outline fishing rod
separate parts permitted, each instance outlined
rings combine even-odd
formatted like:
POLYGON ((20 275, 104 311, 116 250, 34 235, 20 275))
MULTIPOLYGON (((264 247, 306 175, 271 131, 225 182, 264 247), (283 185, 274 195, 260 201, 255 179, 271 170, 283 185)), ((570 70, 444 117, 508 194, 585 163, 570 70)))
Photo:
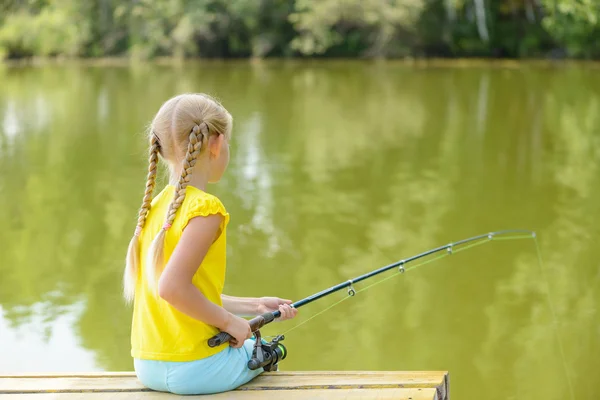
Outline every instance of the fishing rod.
MULTIPOLYGON (((382 267, 375 270, 338 284, 293 303, 290 307, 297 308, 301 307, 346 288, 349 296, 353 296, 357 293, 353 285, 360 282, 395 268, 401 273, 405 272, 405 265, 433 254, 445 251, 450 255, 456 247, 485 239, 492 239, 499 236, 520 234, 533 238, 537 237, 534 231, 519 229, 512 229, 486 233, 444 245, 382 267)), ((284 359, 287 353, 285 347, 279 342, 284 339, 284 335, 279 335, 269 343, 262 342, 259 330, 265 325, 270 323, 281 316, 280 310, 265 313, 254 318, 249 321, 250 327, 256 338, 255 348, 253 352, 253 356, 248 363, 248 367, 253 370, 262 367, 267 371, 276 370, 278 361, 284 359)), ((221 332, 208 340, 209 347, 217 347, 233 338, 226 332, 221 332)))

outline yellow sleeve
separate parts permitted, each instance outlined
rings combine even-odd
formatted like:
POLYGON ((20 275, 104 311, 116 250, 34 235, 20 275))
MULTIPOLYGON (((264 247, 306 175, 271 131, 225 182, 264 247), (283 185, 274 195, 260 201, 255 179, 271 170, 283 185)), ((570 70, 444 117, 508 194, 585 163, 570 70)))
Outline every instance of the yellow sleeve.
POLYGON ((197 217, 213 215, 218 214, 222 215, 224 219, 221 225, 222 229, 227 225, 230 217, 221 201, 217 197, 204 193, 203 195, 193 199, 186 211, 187 211, 184 217, 184 222, 181 229, 183 231, 191 219, 197 217))

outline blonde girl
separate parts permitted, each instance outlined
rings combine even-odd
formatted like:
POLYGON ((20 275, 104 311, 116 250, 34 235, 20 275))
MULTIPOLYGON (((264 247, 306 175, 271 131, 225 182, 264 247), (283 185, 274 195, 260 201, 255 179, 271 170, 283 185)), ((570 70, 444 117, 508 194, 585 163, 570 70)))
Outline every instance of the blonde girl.
POLYGON ((229 163, 229 144, 232 128, 232 118, 225 108, 214 99, 204 94, 183 94, 170 99, 160 108, 149 129, 149 165, 145 192, 134 235, 129 246, 124 277, 124 296, 134 304, 131 340, 135 371, 141 382, 151 389, 181 394, 206 394, 231 390, 249 381, 262 371, 252 371, 246 366, 252 351, 251 331, 248 321, 240 316, 254 316, 279 309, 282 314, 281 320, 293 318, 298 311, 289 306, 291 301, 274 297, 242 298, 222 295, 225 277, 226 233, 229 215, 219 199, 205 191, 207 184, 219 181, 229 163), (159 157, 165 161, 170 170, 170 184, 153 198, 159 157), (220 331, 227 331, 234 339, 216 348, 208 347, 207 340, 220 331))

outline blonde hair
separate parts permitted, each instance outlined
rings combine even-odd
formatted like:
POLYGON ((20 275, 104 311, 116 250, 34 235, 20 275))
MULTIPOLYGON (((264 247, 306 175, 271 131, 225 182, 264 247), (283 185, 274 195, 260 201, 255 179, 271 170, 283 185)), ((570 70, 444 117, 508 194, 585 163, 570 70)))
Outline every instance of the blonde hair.
POLYGON ((140 246, 139 237, 144 226, 151 207, 152 195, 156 183, 157 167, 159 155, 169 166, 172 175, 178 170, 177 165, 182 165, 182 170, 175 188, 174 197, 169 206, 163 226, 153 241, 147 254, 145 272, 149 286, 154 291, 160 273, 164 267, 164 244, 166 232, 171 226, 179 209, 185 198, 186 190, 203 145, 210 135, 231 135, 232 117, 218 101, 205 94, 183 94, 170 99, 163 104, 154 118, 149 129, 149 164, 144 196, 139 212, 135 232, 129 244, 124 275, 124 296, 127 301, 133 301, 140 267, 140 246))

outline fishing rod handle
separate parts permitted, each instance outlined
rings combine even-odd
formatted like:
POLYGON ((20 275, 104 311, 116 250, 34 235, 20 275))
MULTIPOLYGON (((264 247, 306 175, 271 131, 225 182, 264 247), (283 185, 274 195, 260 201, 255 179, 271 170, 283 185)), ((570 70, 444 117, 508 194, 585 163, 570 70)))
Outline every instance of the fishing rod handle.
MULTIPOLYGON (((254 318, 249 321, 250 327, 252 332, 255 332, 261 328, 265 325, 271 322, 276 318, 276 314, 281 314, 277 311, 275 312, 271 312, 265 313, 254 318)), ((208 340, 209 347, 216 347, 232 339, 232 337, 229 333, 225 332, 221 332, 208 340)))

